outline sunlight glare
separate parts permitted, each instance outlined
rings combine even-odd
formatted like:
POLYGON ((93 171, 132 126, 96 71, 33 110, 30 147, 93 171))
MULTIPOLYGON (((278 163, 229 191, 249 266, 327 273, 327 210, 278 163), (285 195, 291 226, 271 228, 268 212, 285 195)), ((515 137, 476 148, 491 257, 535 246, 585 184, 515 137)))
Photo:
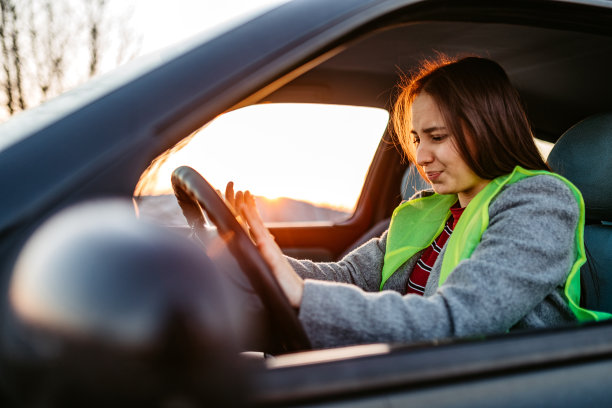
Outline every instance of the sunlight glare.
POLYGON ((152 194, 171 193, 170 176, 173 169, 182 165, 191 166, 199 172, 216 188, 223 191, 228 180, 234 181, 237 189, 250 190, 253 194, 271 199, 285 197, 350 210, 354 208, 370 163, 381 138, 388 120, 388 112, 381 109, 350 106, 306 104, 264 104, 243 108, 220 116, 203 129, 181 150, 172 155, 160 170, 152 194))

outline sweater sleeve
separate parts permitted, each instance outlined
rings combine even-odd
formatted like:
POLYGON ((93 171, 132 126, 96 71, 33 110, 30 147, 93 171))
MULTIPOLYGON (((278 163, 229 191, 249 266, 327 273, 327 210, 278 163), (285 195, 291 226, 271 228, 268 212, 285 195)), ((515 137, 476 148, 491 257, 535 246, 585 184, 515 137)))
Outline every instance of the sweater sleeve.
POLYGON ((299 260, 288 257, 289 262, 296 272, 304 279, 313 279, 321 281, 329 281, 352 284, 366 291, 378 291, 381 280, 381 272, 385 253, 387 232, 380 237, 371 239, 345 256, 341 261, 335 262, 316 263, 308 260, 299 260))
MULTIPOLYGON (((384 261, 388 231, 385 231, 380 237, 371 239, 349 253, 340 262, 317 263, 307 260, 298 260, 290 257, 286 257, 294 269, 302 278, 351 284, 356 286, 368 292, 379 292, 381 280, 381 273, 384 261)), ((402 273, 397 273, 384 284, 386 288, 404 291, 409 270, 411 270, 414 263, 407 263, 400 267, 402 273)), ((410 199, 415 199, 433 194, 433 190, 422 190, 415 193, 410 199)))
MULTIPOLYGON (((299 317, 314 347, 329 347, 372 342, 406 342, 460 336, 470 336, 505 332, 531 311, 564 282, 573 262, 575 233, 579 212, 575 198, 562 182, 550 176, 535 176, 508 186, 489 207, 489 226, 471 257, 459 263, 442 286, 432 296, 403 295, 390 291, 367 293, 351 285, 306 280, 299 317)), ((433 267, 439 269, 442 255, 433 267)))

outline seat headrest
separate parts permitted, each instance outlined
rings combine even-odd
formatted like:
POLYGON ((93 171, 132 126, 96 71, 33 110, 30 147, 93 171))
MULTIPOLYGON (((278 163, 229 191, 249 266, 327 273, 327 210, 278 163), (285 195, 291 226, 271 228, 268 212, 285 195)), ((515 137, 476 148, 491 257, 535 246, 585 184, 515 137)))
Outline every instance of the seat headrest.
POLYGON ((612 113, 607 113, 590 117, 578 123, 564 133, 552 149, 548 158, 549 166, 556 172, 570 180, 582 192, 586 209, 586 219, 594 221, 612 221, 612 113))

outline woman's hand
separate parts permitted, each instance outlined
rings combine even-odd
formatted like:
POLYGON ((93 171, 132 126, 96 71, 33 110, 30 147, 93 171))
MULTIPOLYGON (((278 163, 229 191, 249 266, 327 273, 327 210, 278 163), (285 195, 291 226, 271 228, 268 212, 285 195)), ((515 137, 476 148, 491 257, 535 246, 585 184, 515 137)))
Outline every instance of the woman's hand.
POLYGON ((304 285, 303 280, 293 269, 270 233, 265 226, 260 216, 255 203, 254 197, 247 190, 244 194, 240 191, 234 192, 233 187, 233 183, 229 182, 226 188, 225 196, 228 204, 232 206, 235 211, 242 220, 248 227, 252 237, 265 260, 274 274, 281 288, 287 297, 291 305, 296 308, 300 307, 302 298, 304 285))
POLYGON ((226 187, 225 194, 226 201, 229 206, 233 209, 236 214, 238 214, 238 208, 236 204, 238 202, 240 205, 243 201, 243 193, 239 190, 235 195, 233 188, 233 181, 229 181, 226 187))
MULTIPOLYGON (((242 206, 244 202, 244 195, 242 191, 234 192, 234 184, 231 180, 226 186, 225 195, 226 202, 233 211, 235 215, 237 220, 243 227, 247 231, 249 231, 249 228, 246 222, 243 218, 240 213, 240 206, 242 206)), ((219 194, 222 193, 218 190, 219 194)))

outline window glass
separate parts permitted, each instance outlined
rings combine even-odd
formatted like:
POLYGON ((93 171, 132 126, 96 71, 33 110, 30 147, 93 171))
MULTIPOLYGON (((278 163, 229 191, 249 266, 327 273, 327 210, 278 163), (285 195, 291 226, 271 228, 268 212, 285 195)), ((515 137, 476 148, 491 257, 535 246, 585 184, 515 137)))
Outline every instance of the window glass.
POLYGON ((534 138, 537 147, 540 152, 545 161, 548 157, 548 156, 554 145, 553 143, 549 142, 540 139, 534 138))
POLYGON ((223 192, 228 181, 234 181, 236 189, 249 190, 257 197, 258 206, 266 222, 287 222, 340 221, 349 217, 353 212, 371 161, 388 121, 388 112, 381 109, 351 106, 312 104, 264 104, 247 107, 227 113, 217 118, 195 134, 183 148, 169 155, 161 167, 147 175, 147 180, 141 180, 139 207, 142 215, 161 211, 161 206, 178 208, 172 195, 170 177, 172 170, 184 164, 193 167, 216 188, 223 192))

